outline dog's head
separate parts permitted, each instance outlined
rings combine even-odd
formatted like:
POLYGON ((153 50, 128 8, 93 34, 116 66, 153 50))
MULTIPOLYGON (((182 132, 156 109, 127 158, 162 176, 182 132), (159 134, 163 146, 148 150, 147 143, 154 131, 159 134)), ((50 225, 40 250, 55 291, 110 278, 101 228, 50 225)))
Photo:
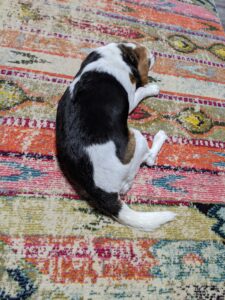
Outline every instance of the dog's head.
POLYGON ((135 43, 123 42, 124 43, 119 43, 118 46, 120 48, 122 55, 123 60, 130 66, 132 73, 131 77, 131 81, 134 82, 139 86, 143 86, 147 84, 148 82, 148 74, 149 70, 153 67, 155 60, 154 55, 144 46, 140 44, 135 43))

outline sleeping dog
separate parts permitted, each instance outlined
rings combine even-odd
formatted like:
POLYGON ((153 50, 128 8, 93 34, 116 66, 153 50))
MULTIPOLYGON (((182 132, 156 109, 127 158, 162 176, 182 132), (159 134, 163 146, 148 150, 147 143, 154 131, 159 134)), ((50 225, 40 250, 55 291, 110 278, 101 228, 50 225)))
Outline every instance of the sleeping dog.
POLYGON ((175 214, 169 211, 159 212, 138 212, 133 210, 120 200, 120 194, 124 194, 130 189, 141 164, 144 163, 151 166, 155 163, 156 157, 167 137, 164 131, 160 131, 155 135, 151 149, 149 149, 147 141, 139 131, 128 127, 127 121, 128 115, 145 97, 159 94, 159 89, 157 85, 148 83, 148 73, 154 63, 154 57, 144 46, 134 43, 110 43, 91 52, 83 62, 74 80, 67 89, 59 102, 57 113, 56 128, 57 154, 60 165, 65 174, 72 183, 84 190, 91 205, 103 213, 117 219, 120 223, 146 231, 150 231, 169 221, 174 220, 175 214))

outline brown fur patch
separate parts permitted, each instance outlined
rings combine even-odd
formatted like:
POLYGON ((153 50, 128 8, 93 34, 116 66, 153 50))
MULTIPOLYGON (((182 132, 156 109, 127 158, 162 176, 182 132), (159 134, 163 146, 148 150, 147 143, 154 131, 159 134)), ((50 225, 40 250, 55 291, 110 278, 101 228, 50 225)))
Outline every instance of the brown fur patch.
POLYGON ((130 76, 130 79, 133 85, 134 84, 136 83, 136 80, 133 74, 128 75, 130 76))
POLYGON ((137 58, 138 56, 138 69, 141 79, 142 85, 146 85, 148 82, 148 77, 149 65, 147 49, 143 46, 139 45, 141 46, 137 46, 137 47, 138 48, 134 49, 134 53, 135 51, 137 58))
POLYGON ((122 163, 127 164, 130 162, 134 155, 136 144, 135 138, 133 133, 130 131, 129 130, 129 134, 127 147, 124 157, 122 161, 122 163))

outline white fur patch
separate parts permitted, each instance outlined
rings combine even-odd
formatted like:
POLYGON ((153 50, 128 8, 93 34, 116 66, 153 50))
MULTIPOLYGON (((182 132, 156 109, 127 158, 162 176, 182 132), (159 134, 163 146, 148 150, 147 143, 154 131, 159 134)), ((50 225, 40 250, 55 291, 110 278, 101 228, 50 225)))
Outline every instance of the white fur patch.
POLYGON ((133 43, 125 43, 126 46, 131 48, 134 49, 138 46, 137 45, 133 43))
POLYGON ((123 165, 120 161, 116 155, 116 149, 115 144, 111 141, 104 144, 98 144, 87 147, 86 150, 88 154, 93 165, 94 173, 94 181, 96 186, 100 188, 109 193, 114 192, 119 193, 123 185, 124 180, 128 175, 129 165, 123 165))

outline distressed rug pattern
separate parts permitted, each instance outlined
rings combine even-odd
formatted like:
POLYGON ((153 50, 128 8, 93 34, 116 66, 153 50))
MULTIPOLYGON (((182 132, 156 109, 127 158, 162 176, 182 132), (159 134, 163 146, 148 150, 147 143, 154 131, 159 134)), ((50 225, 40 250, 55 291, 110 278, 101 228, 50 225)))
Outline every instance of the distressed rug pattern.
POLYGON ((104 0, 100 1, 88 0, 50 0, 22 1, 0 0, 0 62, 0 299, 52 299, 57 300, 76 299, 225 299, 225 123, 225 36, 212 1, 204 0, 104 0), (149 211, 170 209, 178 214, 177 220, 149 234, 125 227, 91 209, 76 193, 67 182, 58 168, 55 153, 55 119, 57 102, 77 71, 83 58, 94 48, 109 42, 124 40, 141 42, 155 53, 157 60, 149 79, 158 83, 161 90, 159 96, 149 98, 142 102, 129 118, 130 125, 142 131, 151 145, 152 138, 159 129, 164 129, 170 137, 160 153, 156 166, 141 168, 134 185, 123 199, 137 210, 149 211))

